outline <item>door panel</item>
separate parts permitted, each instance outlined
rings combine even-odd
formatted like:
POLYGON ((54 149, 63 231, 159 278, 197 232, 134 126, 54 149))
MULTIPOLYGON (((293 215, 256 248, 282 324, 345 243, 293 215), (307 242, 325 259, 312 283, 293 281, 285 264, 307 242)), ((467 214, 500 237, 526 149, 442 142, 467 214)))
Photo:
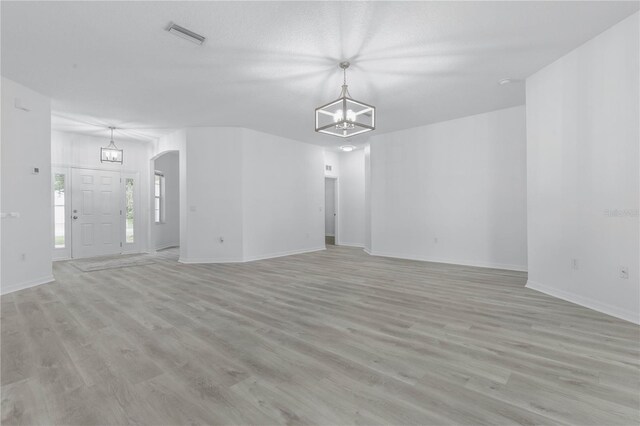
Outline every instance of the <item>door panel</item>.
POLYGON ((72 169, 72 257, 77 258, 121 253, 120 230, 120 178, 119 173, 115 172, 83 169, 72 169))
POLYGON ((91 190, 83 190, 82 192, 81 190, 82 206, 81 213, 85 215, 89 215, 93 214, 93 191, 91 190))
POLYGON ((81 230, 82 238, 82 245, 85 246, 93 246, 94 242, 93 237, 94 233, 93 228, 93 224, 89 223, 83 223, 85 224, 81 224, 82 232, 81 230))

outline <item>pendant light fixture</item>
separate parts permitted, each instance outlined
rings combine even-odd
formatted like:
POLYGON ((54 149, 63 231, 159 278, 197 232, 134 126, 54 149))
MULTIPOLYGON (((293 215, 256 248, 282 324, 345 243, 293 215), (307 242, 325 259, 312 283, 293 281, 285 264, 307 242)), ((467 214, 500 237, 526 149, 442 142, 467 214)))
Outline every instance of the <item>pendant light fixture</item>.
POLYGON ((105 148, 101 148, 101 163, 116 163, 123 164, 123 150, 117 148, 113 140, 113 132, 115 129, 115 127, 108 127, 111 131, 111 137, 110 144, 105 148))
POLYGON ((343 83, 341 92, 339 98, 325 105, 316 108, 315 113, 315 131, 344 138, 370 131, 375 130, 375 107, 353 99, 351 98, 346 81, 346 71, 350 64, 349 62, 342 62, 338 65, 343 71, 343 83))

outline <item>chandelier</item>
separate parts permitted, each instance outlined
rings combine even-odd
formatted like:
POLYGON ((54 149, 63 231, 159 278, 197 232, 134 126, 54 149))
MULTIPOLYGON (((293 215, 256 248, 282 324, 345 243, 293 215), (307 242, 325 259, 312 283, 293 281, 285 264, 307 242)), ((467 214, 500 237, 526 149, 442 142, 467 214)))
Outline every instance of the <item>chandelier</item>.
POLYGON ((111 163, 116 163, 123 164, 123 150, 117 148, 113 140, 113 132, 116 127, 109 127, 111 131, 111 137, 110 144, 105 148, 100 148, 101 154, 101 164, 106 162, 111 163))
POLYGON ((325 105, 316 108, 315 113, 315 131, 344 138, 370 131, 375 130, 375 107, 353 99, 351 98, 346 81, 346 71, 350 64, 349 62, 341 62, 339 65, 343 72, 343 83, 341 92, 339 98, 325 105))

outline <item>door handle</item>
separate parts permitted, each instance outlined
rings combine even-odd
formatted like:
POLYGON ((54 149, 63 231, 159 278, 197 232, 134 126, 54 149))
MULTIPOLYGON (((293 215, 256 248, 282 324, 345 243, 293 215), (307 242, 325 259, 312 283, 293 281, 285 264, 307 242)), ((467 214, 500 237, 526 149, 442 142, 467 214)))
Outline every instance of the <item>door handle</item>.
POLYGON ((78 216, 73 216, 73 219, 78 219, 78 216))

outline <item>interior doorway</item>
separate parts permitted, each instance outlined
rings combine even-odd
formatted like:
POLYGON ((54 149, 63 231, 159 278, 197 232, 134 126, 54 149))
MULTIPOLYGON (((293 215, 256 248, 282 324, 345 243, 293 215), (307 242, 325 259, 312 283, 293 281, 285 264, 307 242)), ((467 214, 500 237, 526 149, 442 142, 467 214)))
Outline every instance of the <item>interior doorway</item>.
POLYGON ((179 151, 168 151, 161 154, 152 159, 153 178, 152 183, 152 203, 151 240, 152 248, 156 251, 172 248, 179 247, 180 243, 180 186, 179 151))
POLYGON ((333 178, 325 177, 325 245, 336 245, 337 227, 337 179, 333 178))

